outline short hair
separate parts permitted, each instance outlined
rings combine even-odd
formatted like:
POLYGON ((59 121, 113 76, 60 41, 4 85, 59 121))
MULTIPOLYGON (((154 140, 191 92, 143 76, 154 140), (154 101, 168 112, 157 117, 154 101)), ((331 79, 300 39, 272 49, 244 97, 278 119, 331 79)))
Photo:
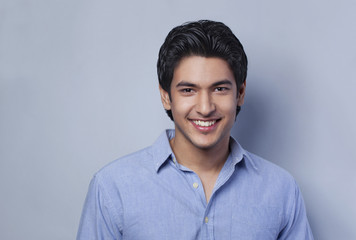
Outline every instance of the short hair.
MULTIPOLYGON (((182 58, 190 56, 215 57, 221 58, 227 62, 235 78, 237 89, 239 89, 242 83, 246 80, 247 72, 247 57, 242 45, 236 36, 232 32, 230 28, 223 23, 209 20, 198 20, 200 21, 188 22, 174 28, 170 31, 160 49, 157 64, 157 72, 160 86, 168 93, 171 99, 170 90, 171 84, 173 77, 174 71, 182 58)), ((174 121, 171 110, 165 110, 172 121, 174 121)), ((236 115, 239 111, 239 107, 238 107, 236 115)))

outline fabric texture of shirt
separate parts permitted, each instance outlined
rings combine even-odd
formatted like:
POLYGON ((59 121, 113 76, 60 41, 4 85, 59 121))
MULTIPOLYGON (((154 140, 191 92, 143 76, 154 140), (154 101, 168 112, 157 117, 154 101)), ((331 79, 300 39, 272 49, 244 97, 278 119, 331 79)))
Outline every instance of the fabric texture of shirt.
POLYGON ((268 240, 272 239, 309 240, 313 238, 309 225, 303 200, 299 188, 291 175, 279 167, 245 150, 231 137, 230 144, 230 153, 217 179, 209 203, 206 202, 203 186, 197 174, 177 162, 171 149, 169 141, 175 134, 173 130, 166 130, 152 146, 118 159, 106 166, 96 173, 91 182, 84 206, 77 236, 77 240, 109 240, 113 239, 138 240, 206 240, 210 239, 223 240, 233 239, 250 240, 268 240))

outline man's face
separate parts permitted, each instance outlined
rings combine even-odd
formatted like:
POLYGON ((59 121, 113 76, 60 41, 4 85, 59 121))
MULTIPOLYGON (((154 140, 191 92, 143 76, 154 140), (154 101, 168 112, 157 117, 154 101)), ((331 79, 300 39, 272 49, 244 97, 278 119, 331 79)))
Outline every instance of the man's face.
POLYGON ((228 144, 231 129, 234 123, 236 115, 236 107, 243 105, 245 90, 245 82, 240 88, 239 93, 237 90, 236 82, 227 62, 219 58, 209 58, 197 56, 191 56, 182 59, 175 69, 171 85, 171 100, 168 93, 161 88, 160 89, 163 104, 166 110, 171 110, 174 120, 176 133, 175 140, 200 149, 210 149, 217 146, 228 144))

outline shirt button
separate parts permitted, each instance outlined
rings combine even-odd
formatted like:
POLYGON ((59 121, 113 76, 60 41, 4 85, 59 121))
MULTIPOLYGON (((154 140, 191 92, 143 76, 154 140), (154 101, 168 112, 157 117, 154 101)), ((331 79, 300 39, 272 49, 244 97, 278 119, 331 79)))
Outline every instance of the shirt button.
POLYGON ((176 163, 176 160, 173 156, 173 162, 176 163))
POLYGON ((208 223, 209 220, 208 217, 205 217, 204 221, 206 222, 204 223, 208 223))
POLYGON ((193 187, 196 188, 198 188, 199 184, 195 182, 194 184, 193 182, 193 187))

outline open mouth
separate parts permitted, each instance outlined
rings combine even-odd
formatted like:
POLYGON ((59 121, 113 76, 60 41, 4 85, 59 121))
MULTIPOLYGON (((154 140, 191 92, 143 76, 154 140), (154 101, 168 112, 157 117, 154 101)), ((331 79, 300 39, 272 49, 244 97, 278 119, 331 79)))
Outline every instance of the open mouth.
POLYGON ((213 125, 217 122, 217 120, 207 121, 197 120, 193 120, 194 124, 195 124, 201 127, 209 127, 213 125))
POLYGON ((217 123, 222 119, 216 119, 212 120, 191 120, 193 126, 199 130, 205 132, 209 132, 216 128, 217 127, 217 123))

